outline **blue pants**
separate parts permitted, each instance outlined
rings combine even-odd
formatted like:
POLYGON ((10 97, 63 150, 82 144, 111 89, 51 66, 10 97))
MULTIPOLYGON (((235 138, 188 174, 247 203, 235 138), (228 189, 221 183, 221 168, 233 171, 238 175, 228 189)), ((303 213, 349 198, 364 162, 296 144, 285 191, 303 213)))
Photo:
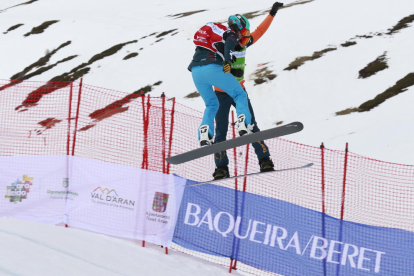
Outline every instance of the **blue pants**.
MULTIPOLYGON (((230 109, 232 105, 237 107, 236 103, 233 100, 227 93, 220 92, 216 92, 216 94, 220 104, 219 109, 216 115, 216 135, 215 142, 221 142, 226 140, 227 133, 229 124, 229 115, 230 109)), ((252 143, 252 145, 259 160, 266 157, 270 157, 269 149, 263 141, 252 143)), ((215 163, 217 167, 221 167, 228 166, 229 161, 225 150, 214 155, 215 163)), ((247 97, 248 100, 248 105, 252 118, 252 122, 254 125, 253 132, 258 132, 260 130, 257 125, 252 107, 249 98, 247 97)), ((244 92, 246 95, 247 96, 246 92, 244 92)))
MULTIPOLYGON (((230 73, 224 73, 222 65, 214 64, 210 64, 206 65, 193 67, 191 68, 193 80, 197 89, 204 101, 206 106, 201 125, 209 125, 209 134, 213 139, 214 135, 214 119, 219 108, 219 103, 212 86, 216 86, 224 91, 237 103, 236 110, 238 115, 245 114, 245 124, 251 124, 251 116, 248 104, 247 94, 234 76, 230 73)), ((228 117, 227 113, 226 117, 228 117)))

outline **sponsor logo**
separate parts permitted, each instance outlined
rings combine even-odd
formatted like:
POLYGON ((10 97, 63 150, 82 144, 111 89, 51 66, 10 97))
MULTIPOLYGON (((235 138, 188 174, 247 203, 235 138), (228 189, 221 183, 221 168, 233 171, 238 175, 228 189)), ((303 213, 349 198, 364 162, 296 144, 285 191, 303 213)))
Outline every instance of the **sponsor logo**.
POLYGON ((101 204, 109 206, 115 208, 120 208, 134 211, 135 201, 121 196, 115 191, 117 190, 112 189, 97 187, 91 194, 93 204, 94 203, 101 204))
POLYGON ((192 203, 188 203, 184 220, 184 224, 195 227, 194 231, 204 230, 217 232, 223 238, 229 238, 246 239, 251 242, 277 248, 284 251, 289 251, 302 257, 320 261, 324 260, 328 263, 338 264, 369 272, 379 273, 381 269, 381 258, 387 253, 336 240, 331 240, 315 235, 308 237, 298 231, 289 231, 283 227, 259 221, 253 219, 249 219, 247 225, 247 230, 241 231, 242 218, 239 216, 235 217, 231 214, 227 212, 219 212, 214 214, 210 208, 204 212, 199 205, 192 203))
POLYGON ((246 64, 232 64, 232 66, 230 67, 235 68, 242 68, 246 66, 246 64))
POLYGON ((246 51, 231 51, 231 54, 237 57, 237 58, 241 58, 246 56, 246 51))
POLYGON ((69 178, 63 178, 62 186, 65 188, 67 188, 69 185, 69 178))
POLYGON ((156 212, 162 213, 166 211, 169 195, 169 194, 162 193, 160 192, 156 192, 154 197, 152 209, 156 212))
POLYGON ((152 210, 156 212, 148 212, 148 210, 145 214, 147 220, 151 222, 165 225, 169 223, 172 223, 170 215, 159 214, 165 212, 167 208, 168 198, 169 200, 169 194, 162 193, 160 192, 156 192, 154 196, 153 204, 152 205, 152 210))
POLYGON ((4 198, 9 198, 11 202, 17 204, 17 202, 22 202, 23 199, 27 199, 27 195, 30 191, 30 186, 34 184, 32 182, 34 178, 27 175, 23 175, 22 180, 17 179, 14 183, 11 184, 11 186, 7 186, 7 193, 4 198))
POLYGON ((67 189, 69 186, 69 178, 63 178, 62 183, 62 187, 66 189, 64 190, 47 190, 47 193, 50 194, 50 198, 53 199, 69 199, 73 200, 73 196, 74 197, 78 196, 78 193, 71 191, 67 189))

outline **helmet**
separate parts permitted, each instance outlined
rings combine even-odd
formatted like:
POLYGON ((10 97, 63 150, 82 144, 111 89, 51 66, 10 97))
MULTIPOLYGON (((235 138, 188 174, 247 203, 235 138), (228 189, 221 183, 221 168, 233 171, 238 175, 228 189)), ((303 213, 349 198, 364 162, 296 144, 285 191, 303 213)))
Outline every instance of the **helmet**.
POLYGON ((240 31, 245 28, 248 30, 250 29, 250 25, 248 20, 245 16, 238 14, 234 14, 236 15, 231 15, 228 19, 228 25, 234 32, 240 31))

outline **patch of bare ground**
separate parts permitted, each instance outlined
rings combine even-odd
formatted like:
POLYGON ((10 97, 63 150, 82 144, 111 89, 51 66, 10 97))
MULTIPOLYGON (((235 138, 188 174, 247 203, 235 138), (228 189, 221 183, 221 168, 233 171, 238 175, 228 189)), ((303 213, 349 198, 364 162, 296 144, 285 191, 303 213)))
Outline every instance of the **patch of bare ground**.
POLYGON ((262 15, 266 12, 264 12, 259 10, 257 11, 255 11, 242 14, 249 20, 262 15))
POLYGON ((48 66, 42 67, 32 73, 26 75, 18 79, 21 80, 26 80, 31 78, 37 75, 39 75, 53 68, 59 64, 67 61, 72 60, 72 59, 77 57, 77 55, 72 55, 74 56, 70 56, 55 63, 48 66))
POLYGON ((147 93, 152 91, 153 86, 161 85, 162 81, 158 81, 151 85, 148 85, 137 90, 132 93, 132 94, 136 94, 143 95, 147 93))
POLYGON ((193 98, 200 97, 200 94, 196 91, 194 92, 193 92, 184 97, 185 98, 193 98))
POLYGON ((165 31, 157 35, 156 34, 156 38, 159 38, 175 31, 179 29, 173 29, 171 30, 165 31))
POLYGON ((138 53, 136 52, 132 52, 134 53, 131 53, 124 57, 123 60, 125 60, 138 56, 138 53))
POLYGON ((134 100, 139 98, 152 90, 153 85, 158 85, 162 83, 162 81, 158 81, 152 85, 149 85, 145 86, 119 100, 115 101, 101 109, 96 110, 88 115, 94 121, 78 130, 81 131, 86 131, 97 125, 101 121, 108 118, 121 113, 125 112, 129 110, 129 106, 124 106, 134 100))
MULTIPOLYGON (((246 13, 242 14, 249 20, 259 16, 264 15, 269 13, 271 9, 266 9, 268 10, 259 10, 251 12, 246 13)), ((312 2, 316 0, 301 0, 303 1, 298 1, 288 4, 285 5, 279 8, 279 10, 280 10, 292 7, 298 5, 306 4, 312 2)))
POLYGON ((356 38, 367 38, 365 39, 373 38, 373 36, 371 35, 357 35, 356 38))
MULTIPOLYGON (((279 10, 292 7, 297 5, 301 5, 310 3, 316 1, 314 0, 299 0, 301 1, 292 2, 294 3, 287 4, 279 8, 279 10)), ((265 11, 268 12, 266 13, 270 12, 270 9, 265 11)))
POLYGON ((137 41, 138 40, 135 40, 124 43, 118 44, 94 56, 89 60, 88 64, 91 64, 98 60, 102 59, 109 56, 113 55, 123 48, 125 46, 132 43, 136 43, 137 41))
POLYGON ((14 6, 1 10, 0 11, 1 12, 3 12, 9 9, 20 6, 25 5, 27 5, 38 1, 40 0, 30 0, 32 1, 28 1, 14 6))
POLYGON ((343 47, 349 47, 357 44, 357 42, 353 41, 348 41, 340 45, 343 47))
POLYGON ((354 112, 358 112, 358 108, 349 108, 338 112, 336 112, 336 115, 346 115, 354 112))
POLYGON ((278 76, 272 72, 272 71, 268 69, 269 68, 265 66, 263 67, 258 69, 252 74, 254 79, 255 85, 258 85, 274 79, 278 76))
POLYGON ((401 30, 410 26, 409 24, 413 22, 414 20, 414 14, 412 14, 402 19, 394 26, 390 29, 389 30, 386 34, 391 35, 400 31, 401 30))
MULTIPOLYGON (((47 70, 40 71, 36 74, 32 73, 30 77, 26 76, 26 74, 35 68, 39 68, 46 65, 49 61, 51 57, 61 49, 71 44, 71 41, 67 41, 59 46, 58 48, 50 52, 48 50, 45 55, 34 63, 30 65, 20 72, 13 75, 10 79, 13 80, 26 80, 35 75, 38 75, 47 70)), ((68 59, 57 62, 59 63, 67 61, 68 59)), ((71 59, 75 57, 77 56, 73 56, 71 59)))
MULTIPOLYGON (((249 20, 259 16, 264 15, 269 13, 271 9, 266 9, 268 10, 259 10, 246 13, 242 14, 249 20)), ((302 1, 298 1, 288 4, 287 4, 279 8, 279 10, 280 10, 292 7, 297 5, 301 5, 309 3, 314 1, 316 0, 300 0, 302 1)))
POLYGON ((401 30, 405 28, 407 28, 411 26, 410 23, 414 22, 414 14, 412 14, 410 15, 405 17, 399 21, 396 25, 389 29, 388 28, 388 32, 380 32, 372 33, 372 32, 366 35, 358 35, 354 37, 356 38, 365 38, 367 39, 372 38, 375 36, 391 35, 397 33, 401 30))
POLYGON ((50 20, 52 21, 47 21, 36 27, 32 28, 32 30, 24 35, 26 37, 34 34, 38 34, 43 33, 45 29, 46 29, 51 25, 55 24, 56 23, 60 21, 56 20, 50 20))
MULTIPOLYGON (((83 77, 85 75, 90 72, 90 67, 86 67, 99 60, 112 55, 116 53, 120 50, 126 45, 138 42, 135 40, 124 43, 116 45, 92 57, 87 63, 83 63, 70 71, 54 77, 51 79, 44 85, 29 93, 25 100, 15 110, 20 112, 25 111, 29 108, 38 104, 38 103, 44 95, 50 94, 57 90, 68 86, 71 82, 83 77)), ((9 87, 15 85, 21 82, 21 80, 13 80, 6 86, 9 87)), ((47 54, 45 59, 40 62, 44 65, 50 58, 49 54, 47 54)), ((66 61, 75 57, 76 56, 72 56, 60 61, 62 62, 66 61)), ((0 90, 3 88, 1 86, 0 90)))
POLYGON ((74 68, 69 72, 67 72, 61 75, 55 77, 50 81, 65 81, 74 80, 78 79, 82 77, 90 71, 90 67, 86 67, 97 61, 107 57, 115 54, 119 51, 125 46, 132 43, 136 43, 137 41, 138 40, 135 40, 115 45, 108 49, 100 53, 93 56, 88 62, 84 63, 81 64, 74 68))
POLYGON ((336 112, 336 115, 344 115, 349 114, 355 112, 367 112, 383 103, 387 100, 397 95, 406 91, 409 87, 414 85, 414 72, 408 74, 403 78, 396 82, 396 84, 386 90, 382 93, 376 96, 375 98, 365 102, 356 108, 349 108, 342 111, 336 112))
POLYGON ((2 33, 6 34, 7 34, 7 33, 16 29, 24 25, 25 24, 17 24, 12 26, 5 32, 2 33))
POLYGON ((172 15, 168 15, 167 17, 173 17, 173 19, 176 19, 189 16, 194 14, 206 11, 207 10, 196 10, 198 11, 194 11, 188 12, 180 13, 172 15))
POLYGON ((305 62, 310 61, 317 59, 321 57, 326 53, 332 51, 337 50, 337 48, 328 48, 323 50, 314 52, 312 56, 305 56, 296 58, 294 61, 290 63, 288 67, 283 70, 289 70, 297 69, 305 63, 305 62))
POLYGON ((359 71, 359 78, 367 78, 371 76, 376 74, 378 72, 384 70, 388 68, 386 56, 386 51, 384 54, 380 56, 375 60, 371 62, 364 68, 359 71))

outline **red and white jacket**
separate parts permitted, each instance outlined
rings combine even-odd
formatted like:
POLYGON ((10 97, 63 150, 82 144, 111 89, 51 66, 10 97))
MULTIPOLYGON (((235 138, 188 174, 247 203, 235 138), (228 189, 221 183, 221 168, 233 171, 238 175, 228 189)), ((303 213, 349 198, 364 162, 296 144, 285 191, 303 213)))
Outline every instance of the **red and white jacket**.
POLYGON ((196 46, 205 48, 210 50, 220 55, 224 59, 224 41, 223 36, 225 32, 231 30, 224 25, 216 23, 210 22, 201 28, 195 33, 193 42, 196 46))

